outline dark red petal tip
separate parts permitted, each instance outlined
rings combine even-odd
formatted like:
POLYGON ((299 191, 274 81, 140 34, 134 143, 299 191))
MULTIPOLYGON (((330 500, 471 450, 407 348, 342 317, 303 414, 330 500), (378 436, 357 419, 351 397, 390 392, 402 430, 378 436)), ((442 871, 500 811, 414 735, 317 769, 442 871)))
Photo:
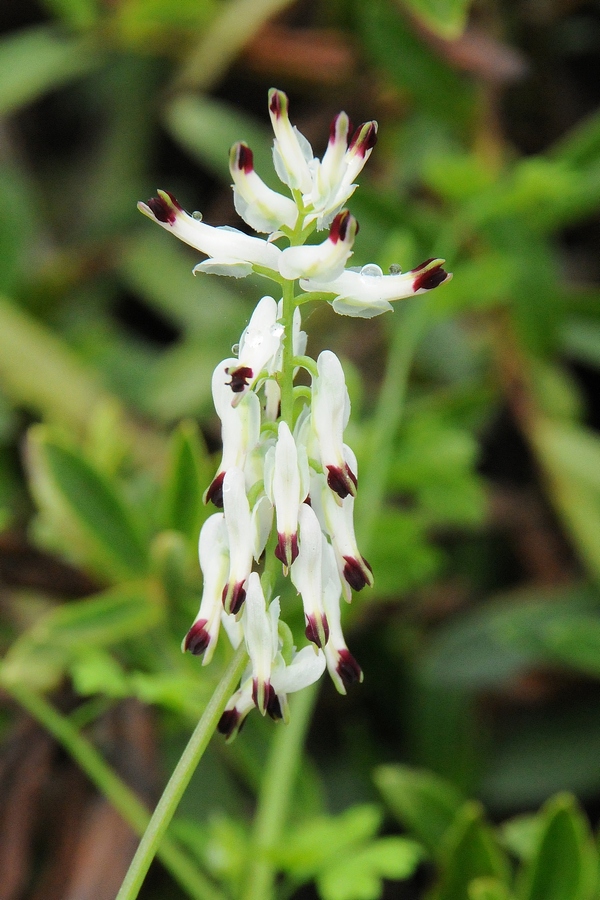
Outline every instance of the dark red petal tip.
POLYGON ((157 220, 167 224, 173 224, 176 218, 177 212, 182 210, 181 206, 174 196, 170 193, 162 190, 159 197, 149 199, 146 204, 150 209, 157 220))
POLYGON ((238 144, 237 157, 237 164, 238 168, 247 174, 253 171, 254 167, 253 160, 253 152, 245 143, 238 144))
POLYGON ((269 690, 267 702, 267 712, 274 721, 278 721, 283 719, 283 715, 279 699, 272 685, 269 685, 269 690))
POLYGON ((351 216, 349 210, 344 210, 337 214, 332 223, 330 228, 329 239, 335 244, 339 241, 345 240, 351 216))
POLYGON ((278 533, 278 542, 274 552, 277 559, 285 566, 290 567, 298 556, 299 551, 297 534, 287 535, 283 533, 278 533))
POLYGON ((416 292, 421 290, 426 291, 434 289, 444 282, 448 277, 448 273, 439 265, 424 272, 416 277, 413 283, 413 290, 416 292))
POLYGON ((225 370, 227 375, 229 375, 231 380, 228 384, 231 388, 232 392, 237 393, 243 392, 253 377, 253 372, 252 368, 245 366, 241 366, 234 369, 230 367, 225 370))
POLYGON ((411 270, 411 274, 417 273, 422 270, 428 267, 431 263, 435 261, 435 258, 429 258, 411 270))
POLYGON ((269 107, 270 111, 274 116, 278 118, 281 116, 284 103, 281 98, 285 96, 280 91, 273 89, 270 98, 269 103, 269 107))
POLYGON ((344 686, 347 690, 353 684, 362 682, 363 678, 362 670, 352 655, 346 648, 339 652, 337 671, 344 686))
POLYGON ((236 615, 241 608, 246 598, 246 591, 244 587, 244 582, 237 582, 230 592, 230 585, 226 584, 222 593, 222 600, 224 607, 226 613, 236 615))
POLYGON ((350 149, 355 149, 357 153, 364 157, 368 151, 374 147, 377 141, 377 124, 374 120, 360 126, 355 132, 350 142, 350 149))
POLYGON ((210 642, 210 635, 206 628, 207 620, 201 619, 194 623, 188 632, 185 639, 184 646, 185 651, 188 651, 194 655, 201 655, 207 648, 210 642))
POLYGON ((205 505, 211 502, 218 508, 223 508, 223 484, 225 473, 224 471, 216 476, 211 483, 205 493, 204 498, 205 505))
POLYGON ((240 714, 235 708, 233 709, 224 711, 218 723, 217 728, 218 732, 224 735, 228 739, 232 738, 240 729, 242 724, 240 714))
POLYGON ((346 581, 353 590, 358 591, 362 590, 366 586, 373 586, 373 580, 371 565, 363 558, 356 558, 349 556, 344 556, 343 558, 346 564, 343 571, 343 575, 346 581))
POLYGON ((305 634, 308 640, 315 644, 319 649, 324 649, 329 639, 329 627, 327 619, 324 614, 320 619, 320 624, 315 615, 306 616, 306 625, 305 634))
POLYGON ((356 496, 357 479, 350 467, 346 464, 344 469, 333 465, 326 466, 328 472, 327 479, 328 486, 343 500, 349 495, 356 496))

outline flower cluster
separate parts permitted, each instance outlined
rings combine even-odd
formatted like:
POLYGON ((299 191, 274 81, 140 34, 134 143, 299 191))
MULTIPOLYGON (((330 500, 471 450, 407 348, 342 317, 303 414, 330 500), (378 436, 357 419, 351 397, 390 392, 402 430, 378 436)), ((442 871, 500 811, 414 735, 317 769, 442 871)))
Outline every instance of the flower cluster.
POLYGON ((222 426, 222 460, 204 498, 220 510, 206 520, 199 538, 199 557, 205 583, 199 612, 183 643, 184 649, 203 657, 204 666, 212 658, 222 625, 235 648, 244 642, 250 659, 239 690, 231 697, 218 728, 231 739, 253 707, 287 721, 287 695, 316 681, 326 667, 341 694, 364 676, 347 647, 341 628, 341 600, 373 583, 372 570, 357 548, 352 515, 358 482, 357 460, 343 438, 351 409, 342 366, 336 354, 324 350, 315 361, 306 356, 306 336, 301 327, 300 305, 308 299, 328 299, 337 313, 368 318, 392 308, 390 302, 435 288, 450 277, 442 268, 443 260, 431 258, 406 274, 383 274, 380 267, 346 268, 359 225, 344 205, 357 186, 354 182, 375 146, 377 123, 367 121, 351 137, 348 116, 342 112, 333 121, 327 148, 322 159, 315 158, 308 140, 289 122, 287 97, 282 91, 270 90, 269 109, 274 132, 273 160, 278 177, 288 189, 288 195, 271 190, 254 171, 252 150, 242 142, 231 148, 230 163, 236 211, 255 231, 268 234, 265 240, 231 228, 215 228, 203 223, 199 214, 188 215, 171 194, 163 191, 139 207, 143 213, 207 256, 193 271, 242 277, 254 272, 276 282, 280 299, 263 296, 240 339, 237 357, 225 359, 215 369, 212 381, 213 401, 222 426), (280 599, 270 597, 275 568, 280 566, 302 600, 308 645, 297 651, 289 628, 281 617, 280 599), (296 373, 301 366, 310 374, 311 388, 293 386, 296 373), (326 240, 315 244, 304 243, 315 229, 329 228, 326 240), (275 243, 284 237, 289 245, 282 249, 275 243))

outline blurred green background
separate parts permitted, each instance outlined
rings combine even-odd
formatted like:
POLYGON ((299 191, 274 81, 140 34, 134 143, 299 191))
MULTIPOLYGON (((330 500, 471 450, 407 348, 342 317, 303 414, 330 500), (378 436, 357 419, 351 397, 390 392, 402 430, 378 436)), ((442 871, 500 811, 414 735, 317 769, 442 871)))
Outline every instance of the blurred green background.
MULTIPOLYGON (((262 289, 259 281, 190 276, 198 256, 140 217, 135 204, 163 187, 212 225, 237 224, 229 185, 228 148, 237 139, 252 145, 258 172, 273 185, 266 94, 272 85, 289 93, 292 119, 322 154, 334 113, 345 108, 355 124, 376 117, 381 137, 349 205, 361 224, 352 263, 410 268, 429 256, 445 257, 453 282, 370 322, 336 317, 328 305, 310 307, 305 318, 311 356, 328 346, 344 359, 353 406, 347 438, 360 459, 357 535, 375 573, 375 588, 355 598, 344 628, 366 679, 344 699, 322 684, 288 821, 271 856, 279 897, 366 900, 380 896, 440 900, 589 900, 600 897, 594 834, 600 808, 600 8, 594 2, 464 0, 5 0, 0 9, 0 579, 2 666, 0 673, 0 895, 3 900, 112 900, 137 841, 98 787, 103 778, 76 751, 78 736, 151 806, 220 676, 228 650, 222 646, 210 668, 179 652, 179 644, 196 612, 201 589, 195 546, 206 511, 200 499, 216 468, 220 433, 209 395, 212 368, 231 351, 262 289)), ((180 807, 172 838, 200 879, 192 888, 158 864, 151 872, 142 897, 240 898, 252 849, 251 820, 274 725, 255 714, 232 746, 215 739, 180 807)))

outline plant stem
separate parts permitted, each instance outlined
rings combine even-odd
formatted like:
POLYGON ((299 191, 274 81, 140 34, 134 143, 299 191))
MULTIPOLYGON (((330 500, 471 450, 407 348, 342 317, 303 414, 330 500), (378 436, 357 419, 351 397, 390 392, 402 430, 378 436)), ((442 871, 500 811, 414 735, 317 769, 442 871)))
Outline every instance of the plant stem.
POLYGON ((217 726, 229 698, 236 688, 248 660, 245 644, 241 643, 213 694, 160 799, 148 825, 117 896, 117 900, 135 900, 138 894, 146 874, 159 848, 166 830, 175 812, 181 798, 217 726))
POLYGON ((362 551, 368 556, 370 542, 373 538, 376 523, 381 513, 397 432, 404 410, 408 380, 415 350, 428 320, 427 302, 420 297, 406 301, 397 311, 397 318, 388 353, 385 377, 379 394, 377 406, 369 431, 370 438, 365 456, 367 463, 364 473, 360 474, 356 516, 358 541, 362 551))
POLYGON ((279 725, 274 737, 261 784, 257 810, 254 821, 252 847, 253 853, 245 898, 249 900, 268 900, 272 897, 275 871, 269 852, 280 836, 285 824, 298 769, 305 736, 318 692, 318 682, 297 693, 290 702, 290 722, 288 726, 279 725))
MULTIPOLYGON (((142 835, 150 819, 150 813, 137 796, 106 763, 92 744, 80 734, 69 718, 62 715, 41 695, 22 685, 4 684, 5 688, 21 706, 47 730, 74 759, 96 787, 107 799, 136 833, 142 835)), ((165 837, 160 846, 158 854, 162 862, 182 888, 196 900, 221 900, 222 896, 202 874, 197 867, 171 838, 165 837)))

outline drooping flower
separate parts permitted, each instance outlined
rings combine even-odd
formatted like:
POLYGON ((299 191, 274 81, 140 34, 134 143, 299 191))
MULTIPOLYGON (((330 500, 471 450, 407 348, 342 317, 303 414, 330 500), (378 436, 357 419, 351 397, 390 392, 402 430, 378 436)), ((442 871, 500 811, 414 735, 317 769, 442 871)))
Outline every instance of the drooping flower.
POLYGON ((299 508, 308 493, 309 481, 306 451, 302 447, 300 454, 288 424, 282 421, 279 425, 277 442, 269 452, 265 464, 265 489, 275 509, 278 539, 275 554, 286 568, 292 565, 298 554, 298 540, 297 536, 299 508))
POLYGON ((249 322, 240 339, 238 359, 225 369, 230 377, 229 387, 234 394, 238 395, 234 400, 234 405, 240 401, 242 396, 254 386, 262 371, 266 370, 268 374, 273 374, 284 331, 283 325, 277 321, 278 313, 278 305, 272 297, 266 295, 259 302, 253 313, 249 322))
POLYGON ((234 467, 226 472, 223 481, 223 496, 224 514, 230 551, 230 565, 228 579, 222 591, 223 606, 226 613, 237 614, 246 598, 246 582, 252 569, 254 542, 253 538, 251 513, 245 488, 244 474, 241 469, 234 467))
POLYGON ((299 513, 300 543, 300 552, 291 569, 292 582, 301 595, 302 599, 306 624, 306 637, 319 648, 325 649, 329 638, 329 626, 323 603, 322 558, 322 532, 316 514, 308 504, 302 504, 299 513))
POLYGON ((357 477, 346 461, 344 455, 343 433, 350 415, 350 403, 343 370, 338 357, 332 351, 323 351, 319 356, 317 362, 318 376, 313 382, 311 409, 311 424, 316 436, 321 464, 326 475, 329 487, 342 499, 349 495, 356 496, 357 477))
POLYGON ((218 637, 222 608, 222 592, 228 577, 229 565, 229 549, 224 514, 218 513, 208 518, 202 528, 199 539, 199 558, 204 577, 203 592, 199 612, 183 641, 183 649, 188 650, 195 655, 204 654, 202 665, 206 665, 211 661, 218 637))

